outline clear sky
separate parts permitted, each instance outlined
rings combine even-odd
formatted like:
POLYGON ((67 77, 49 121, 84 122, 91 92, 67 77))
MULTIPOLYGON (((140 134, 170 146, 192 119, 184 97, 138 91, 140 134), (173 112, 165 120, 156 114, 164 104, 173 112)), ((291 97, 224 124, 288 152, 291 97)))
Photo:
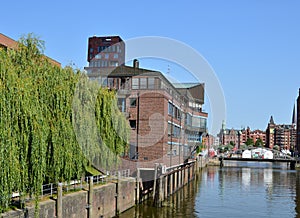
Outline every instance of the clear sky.
MULTIPOLYGON (((0 32, 16 40, 24 34, 33 32, 46 42, 45 54, 58 61, 64 66, 73 63, 79 68, 86 66, 87 42, 88 36, 119 35, 125 40, 135 37, 148 36, 158 36, 169 37, 187 44, 199 52, 211 65, 220 81, 225 96, 227 109, 226 123, 228 128, 250 127, 252 129, 265 129, 272 114, 276 123, 290 123, 291 119, 293 106, 300 87, 300 1, 294 0, 218 0, 204 1, 200 0, 172 1, 153 0, 149 1, 125 0, 107 1, 95 0, 75 1, 63 0, 41 1, 28 0, 24 1, 2 1, 0 8, 0 32)), ((153 65, 153 69, 160 68, 153 65)))

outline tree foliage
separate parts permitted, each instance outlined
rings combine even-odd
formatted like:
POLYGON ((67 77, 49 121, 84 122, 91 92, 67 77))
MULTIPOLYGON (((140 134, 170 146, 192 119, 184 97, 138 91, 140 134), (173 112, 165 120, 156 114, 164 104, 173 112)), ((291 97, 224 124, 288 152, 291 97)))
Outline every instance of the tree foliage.
POLYGON ((258 138, 255 143, 255 147, 262 147, 264 144, 261 138, 258 138))
POLYGON ((246 142, 245 143, 247 146, 255 144, 254 143, 254 142, 252 138, 248 138, 246 142))
POLYGON ((112 164, 117 160, 117 156, 126 150, 129 134, 128 125, 125 119, 116 108, 116 100, 115 93, 91 84, 83 73, 70 67, 62 68, 52 65, 43 55, 44 43, 31 35, 20 39, 19 48, 15 50, 5 50, 0 48, 0 185, 0 212, 4 211, 10 205, 12 192, 16 191, 21 193, 21 197, 27 195, 34 196, 37 203, 41 190, 42 183, 69 181, 74 178, 81 178, 84 174, 87 164, 91 165, 95 159, 100 163, 112 164), (94 130, 84 137, 86 140, 84 144, 78 137, 78 132, 92 122, 96 122, 94 130), (78 84, 82 79, 87 86, 83 89, 89 90, 77 100, 78 105, 74 108, 75 94, 78 84), (90 143, 94 135, 100 136, 95 142, 84 151, 83 147, 90 143), (87 152, 93 154, 93 160, 86 155, 87 152), (90 92, 90 87, 94 87, 96 92, 90 92), (75 108, 86 113, 76 113, 75 108), (99 139, 107 146, 100 146, 99 139), (74 118, 77 114, 78 118, 74 125, 74 118))

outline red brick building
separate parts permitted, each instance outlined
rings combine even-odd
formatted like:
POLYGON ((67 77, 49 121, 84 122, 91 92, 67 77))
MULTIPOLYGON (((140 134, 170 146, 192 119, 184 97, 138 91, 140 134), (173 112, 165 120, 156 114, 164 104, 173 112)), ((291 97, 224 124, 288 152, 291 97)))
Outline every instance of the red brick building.
POLYGON ((88 54, 89 67, 85 68, 90 79, 96 81, 103 86, 108 87, 117 91, 119 109, 123 112, 127 119, 131 128, 130 147, 128 158, 132 160, 138 160, 140 166, 149 166, 153 167, 153 163, 163 163, 168 166, 178 164, 190 157, 195 147, 197 142, 201 142, 202 135, 206 130, 208 114, 202 111, 202 106, 204 103, 204 84, 200 83, 192 83, 176 84, 172 83, 160 72, 140 68, 138 59, 133 61, 133 66, 125 66, 125 45, 122 39, 117 36, 112 37, 89 37, 88 54), (103 65, 103 61, 109 62, 103 65))
POLYGON ((266 147, 271 148, 272 148, 276 145, 280 147, 280 149, 294 150, 296 146, 296 128, 295 119, 293 118, 292 124, 275 124, 275 123, 272 116, 271 117, 266 130, 266 147))
POLYGON ((240 130, 234 129, 227 129, 226 130, 225 125, 223 122, 222 128, 219 133, 218 136, 220 139, 220 143, 224 145, 233 144, 237 148, 241 147, 239 146, 246 143, 248 139, 252 139, 254 144, 255 144, 258 139, 260 139, 263 143, 264 146, 266 142, 266 134, 264 131, 256 129, 257 130, 252 130, 248 127, 240 130))
POLYGON ((139 68, 137 61, 135 59, 133 67, 123 66, 116 68, 108 74, 109 70, 105 69, 88 68, 88 75, 90 79, 100 81, 102 85, 108 86, 109 88, 117 90, 119 108, 125 115, 130 125, 131 129, 129 158, 133 160, 137 160, 141 163, 145 162, 144 166, 153 165, 152 162, 164 163, 168 166, 180 163, 189 158, 197 142, 201 142, 201 136, 206 131, 207 113, 202 112, 202 106, 204 102, 204 84, 196 83, 172 84, 161 72, 144 69, 139 68))
POLYGON ((88 39, 88 49, 87 60, 89 63, 89 67, 92 68, 98 68, 117 67, 124 64, 125 62, 125 44, 123 40, 118 36, 109 36, 99 37, 93 36, 88 39))
MULTIPOLYGON (((0 33, 0 48, 9 49, 17 49, 19 43, 16 41, 0 33)), ((61 64, 55 60, 46 56, 42 56, 44 57, 51 63, 56 66, 61 67, 61 64)))

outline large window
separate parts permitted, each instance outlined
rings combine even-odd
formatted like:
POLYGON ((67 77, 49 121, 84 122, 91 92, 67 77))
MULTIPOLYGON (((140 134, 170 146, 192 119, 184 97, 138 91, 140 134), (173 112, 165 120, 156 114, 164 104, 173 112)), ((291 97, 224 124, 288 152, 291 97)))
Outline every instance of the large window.
POLYGON ((125 112, 126 108, 126 99, 124 98, 118 98, 118 107, 121 112, 125 112))
POLYGON ((180 136, 181 128, 179 126, 169 123, 168 124, 168 136, 173 136, 171 137, 179 138, 180 136))
POLYGON ((139 78, 132 78, 132 89, 139 89, 139 78))
POLYGON ((140 78, 140 89, 147 89, 147 78, 140 78))
POLYGON ((152 89, 159 88, 159 80, 155 81, 157 80, 153 77, 143 78, 143 77, 141 78, 133 78, 132 81, 132 89, 152 89))
POLYGON ((155 78, 148 78, 148 89, 154 89, 155 87, 155 78))
POLYGON ((187 112, 186 117, 185 124, 188 125, 192 125, 192 116, 188 113, 187 112))

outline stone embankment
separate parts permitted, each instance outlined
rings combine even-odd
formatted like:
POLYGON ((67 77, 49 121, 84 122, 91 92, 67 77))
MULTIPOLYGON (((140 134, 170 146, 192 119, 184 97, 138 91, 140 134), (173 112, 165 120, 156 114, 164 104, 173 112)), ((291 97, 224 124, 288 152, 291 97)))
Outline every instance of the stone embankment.
MULTIPOLYGON (((154 170, 153 184, 147 198, 142 197, 141 182, 142 178, 138 176, 135 178, 118 178, 113 182, 102 185, 94 185, 91 178, 90 180, 88 188, 77 192, 65 194, 62 191, 62 187, 60 186, 56 197, 40 202, 39 217, 44 218, 66 218, 70 217, 75 218, 114 217, 131 208, 142 201, 151 198, 155 206, 162 206, 164 201, 182 187, 194 179, 195 175, 199 169, 206 167, 208 163, 208 159, 203 157, 199 157, 196 159, 180 165, 171 167, 167 172, 163 173, 160 170, 157 163, 154 170)), ((35 210, 34 206, 29 206, 24 210, 17 209, 1 214, 0 217, 5 218, 34 218, 35 210)))

